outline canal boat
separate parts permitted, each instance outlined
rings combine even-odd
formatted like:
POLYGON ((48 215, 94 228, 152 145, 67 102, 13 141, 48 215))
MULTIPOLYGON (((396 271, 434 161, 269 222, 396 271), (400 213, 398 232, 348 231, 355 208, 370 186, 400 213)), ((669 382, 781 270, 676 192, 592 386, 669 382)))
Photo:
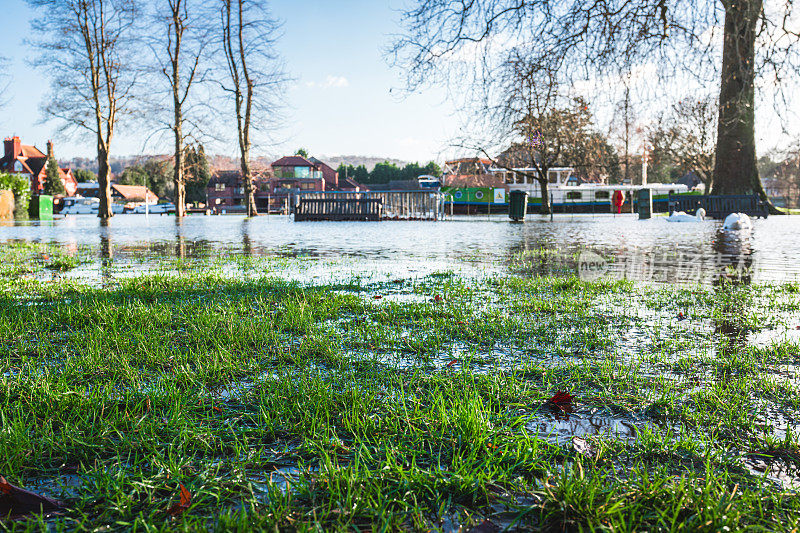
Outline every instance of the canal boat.
MULTIPOLYGON (((569 212, 610 211, 614 192, 619 191, 624 194, 626 203, 634 201, 637 191, 641 189, 650 189, 655 211, 668 211, 668 195, 673 194, 682 194, 690 192, 686 185, 678 184, 649 183, 636 185, 630 184, 580 183, 573 167, 557 167, 548 170, 548 191, 554 208, 569 212)), ((537 173, 535 168, 520 168, 513 171, 502 169, 492 169, 493 172, 503 176, 509 192, 516 190, 525 191, 529 196, 529 205, 541 206, 541 188, 537 180, 527 176, 537 173)))
MULTIPOLYGON (((445 176, 443 190, 446 202, 456 207, 455 211, 464 213, 481 212, 501 212, 508 207, 509 193, 515 190, 527 192, 530 211, 536 211, 541 205, 541 189, 537 180, 532 177, 537 171, 533 168, 499 169, 481 161, 482 165, 480 171, 470 175, 457 171, 445 176)), ((581 183, 573 167, 557 167, 548 170, 548 191, 554 210, 558 212, 590 212, 603 213, 612 211, 612 197, 617 190, 625 196, 624 210, 630 212, 638 191, 643 188, 650 189, 653 200, 653 211, 668 212, 669 194, 699 194, 689 190, 685 184, 648 183, 643 185, 625 184, 581 183)), ((456 161, 463 166, 462 160, 456 161)))

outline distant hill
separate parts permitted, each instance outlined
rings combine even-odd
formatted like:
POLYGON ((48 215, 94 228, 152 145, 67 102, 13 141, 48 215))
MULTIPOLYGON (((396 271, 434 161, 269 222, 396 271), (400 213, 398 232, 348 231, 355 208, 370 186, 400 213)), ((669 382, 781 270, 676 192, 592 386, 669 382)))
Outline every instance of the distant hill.
MULTIPOLYGON (((352 155, 327 156, 311 154, 335 169, 341 164, 357 166, 364 165, 370 172, 379 163, 387 161, 400 167, 404 167, 409 162, 392 158, 352 155)), ((169 160, 173 157, 167 154, 151 154, 110 157, 110 169, 113 175, 120 174, 125 168, 136 165, 142 165, 150 159, 169 160)), ((221 170, 231 170, 239 168, 239 158, 216 154, 208 154, 208 160, 212 171, 221 170)), ((72 159, 58 161, 62 166, 77 169, 91 170, 96 173, 98 169, 96 158, 78 157, 72 159)), ((254 170, 266 169, 277 158, 262 156, 253 158, 251 163, 254 170)))
POLYGON ((362 165, 366 167, 367 171, 371 171, 377 164, 386 161, 393 163, 399 167, 405 166, 408 162, 402 160, 390 158, 352 155, 340 155, 338 156, 316 156, 320 159, 335 169, 341 164, 357 166, 362 165))

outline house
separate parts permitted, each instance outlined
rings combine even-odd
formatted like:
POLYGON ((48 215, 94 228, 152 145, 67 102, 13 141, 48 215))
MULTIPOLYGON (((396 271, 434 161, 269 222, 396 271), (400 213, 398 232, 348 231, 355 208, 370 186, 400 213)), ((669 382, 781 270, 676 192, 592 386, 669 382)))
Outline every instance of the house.
MULTIPOLYGON (((349 178, 340 179, 336 170, 320 160, 313 157, 308 158, 297 155, 281 157, 271 164, 272 174, 263 171, 254 176, 254 193, 256 208, 260 211, 289 211, 294 203, 295 195, 299 193, 310 192, 337 191, 356 192, 362 189, 359 183, 349 178)), ((215 212, 244 212, 244 190, 240 170, 225 170, 216 172, 209 182, 207 190, 208 206, 215 212)))
POLYGON ((299 191, 304 192, 332 190, 336 190, 337 173, 331 168, 323 163, 314 163, 315 159, 310 160, 298 155, 282 157, 271 164, 274 174, 273 192, 280 195, 285 191, 299 191))
POLYGON ((474 157, 446 161, 443 171, 443 176, 442 185, 449 187, 505 187, 505 178, 498 173, 492 171, 492 162, 487 159, 474 157))
MULTIPOLYGON (((116 184, 112 182, 110 185, 112 201, 120 203, 137 202, 147 202, 151 204, 158 202, 159 198, 145 186, 116 184)), ((84 197, 99 197, 99 186, 98 182, 78 183, 77 190, 78 194, 84 197)))
MULTIPOLYGON (((225 211, 230 212, 245 212, 245 200, 244 184, 239 170, 221 170, 214 173, 207 186, 207 195, 208 207, 215 212, 225 211)), ((253 180, 255 204, 258 210, 268 210, 271 194, 271 181, 268 172, 261 171, 255 173, 253 180)))
MULTIPOLYGON (((30 179, 32 194, 38 194, 43 191, 46 174, 47 159, 53 155, 53 141, 47 141, 47 154, 42 153, 39 149, 32 145, 23 145, 18 136, 14 136, 4 139, 4 155, 0 162, 0 171, 4 172, 24 175, 30 179)), ((59 168, 58 171, 67 196, 73 196, 77 189, 77 183, 69 168, 59 168)))

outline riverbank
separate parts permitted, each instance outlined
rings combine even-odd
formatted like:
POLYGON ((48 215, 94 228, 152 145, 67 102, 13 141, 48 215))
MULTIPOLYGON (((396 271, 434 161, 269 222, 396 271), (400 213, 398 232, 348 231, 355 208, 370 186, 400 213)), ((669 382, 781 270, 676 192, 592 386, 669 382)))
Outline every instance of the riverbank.
MULTIPOLYGON (((286 281, 280 275, 293 261, 250 258, 248 280, 235 280, 220 266, 194 267, 112 279, 102 288, 71 280, 41 281, 32 270, 75 267, 49 256, 26 270, 3 269, 0 298, 0 473, 11 483, 62 501, 64 509, 50 518, 5 523, 0 527, 29 529, 126 530, 145 527, 219 530, 265 528, 345 530, 353 527, 448 531, 475 526, 629 531, 648 529, 711 531, 757 528, 789 530, 800 525, 800 451, 798 447, 800 338, 800 288, 797 284, 655 287, 623 281, 585 282, 572 278, 506 276, 474 279, 443 271, 415 278, 304 283, 286 281), (547 402, 560 390, 575 397, 568 403, 547 402), (180 485, 188 490, 189 502, 180 502, 180 485)), ((32 251, 21 246, 14 253, 20 262, 32 251)), ((14 264, 6 245, 3 264, 14 264)))

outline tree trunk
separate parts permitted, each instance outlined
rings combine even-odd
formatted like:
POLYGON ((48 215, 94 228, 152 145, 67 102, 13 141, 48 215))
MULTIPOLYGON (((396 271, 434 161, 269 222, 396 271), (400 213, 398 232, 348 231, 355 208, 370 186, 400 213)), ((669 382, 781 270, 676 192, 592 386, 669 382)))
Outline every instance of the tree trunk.
MULTIPOLYGON (((763 5, 763 0, 722 0, 725 10, 724 37, 716 156, 712 184, 712 194, 759 194, 764 201, 768 200, 758 174, 754 132, 755 120, 754 97, 756 28, 763 5)), ((770 203, 770 211, 774 210, 770 203)))
MULTIPOLYGON (((173 98, 174 120, 173 130, 175 135, 174 189, 174 195, 175 213, 178 218, 185 216, 185 195, 183 134, 182 129, 183 124, 182 109, 183 100, 180 93, 181 83, 180 61, 184 26, 181 17, 181 4, 179 0, 177 3, 169 3, 172 10, 172 29, 175 41, 174 48, 170 51, 172 70, 171 78, 173 98)), ((188 85, 191 85, 192 77, 190 76, 188 85)), ((190 87, 186 87, 187 94, 190 87)))
POLYGON ((107 219, 113 216, 111 192, 109 176, 109 155, 108 151, 100 146, 98 146, 98 174, 99 202, 98 216, 102 219, 107 219))
POLYGON ((249 158, 249 147, 242 147, 241 154, 242 155, 241 164, 242 177, 244 188, 244 200, 246 207, 248 217, 257 216, 258 214, 257 209, 255 204, 252 173, 249 158))
POLYGON ((544 215, 549 215, 551 212, 552 206, 550 205, 550 201, 548 189, 548 181, 545 179, 539 179, 539 182, 542 196, 540 213, 544 215))
POLYGON ((181 217, 185 216, 185 191, 184 168, 184 160, 183 139, 181 123, 182 123, 182 118, 178 107, 175 111, 175 159, 173 179, 174 183, 175 211, 176 217, 181 217))

